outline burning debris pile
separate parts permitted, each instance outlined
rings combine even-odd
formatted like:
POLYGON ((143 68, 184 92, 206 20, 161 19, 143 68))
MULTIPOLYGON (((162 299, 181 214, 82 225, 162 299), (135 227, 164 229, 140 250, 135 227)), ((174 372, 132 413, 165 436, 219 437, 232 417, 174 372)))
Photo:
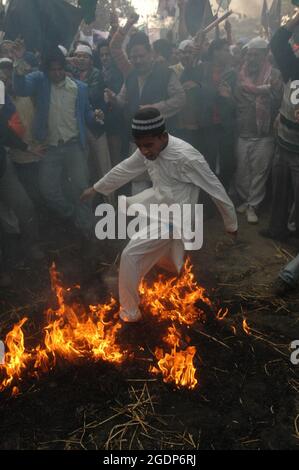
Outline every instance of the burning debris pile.
MULTIPOLYGON (((46 310, 42 338, 37 345, 29 347, 26 338, 26 323, 28 319, 23 317, 6 336, 5 344, 6 350, 4 365, 0 366, 0 391, 10 388, 14 396, 20 392, 20 385, 25 376, 37 378, 55 368, 58 359, 73 362, 85 360, 94 361, 103 361, 116 364, 121 364, 130 358, 134 360, 134 353, 128 351, 122 344, 119 334, 122 327, 118 320, 118 310, 117 301, 113 299, 107 304, 85 306, 80 296, 80 286, 65 289, 54 264, 50 270, 52 290, 56 297, 56 307, 46 310)), ((140 285, 141 306, 146 316, 150 316, 156 322, 166 324, 166 332, 163 338, 163 345, 158 344, 154 352, 156 365, 149 368, 151 374, 162 374, 164 382, 174 384, 179 388, 194 389, 198 383, 198 373, 194 363, 197 351, 190 343, 190 339, 185 331, 195 322, 206 323, 206 308, 212 313, 212 305, 203 288, 199 286, 195 280, 191 264, 187 260, 181 278, 167 279, 161 275, 150 287, 145 281, 140 285)))
MULTIPOLYGON (((109 450, 140 449, 260 449, 298 447, 298 379, 294 367, 290 364, 289 337, 282 340, 281 331, 275 329, 275 325, 282 326, 281 317, 273 312, 283 307, 280 301, 274 304, 259 295, 259 289, 253 294, 239 286, 237 291, 246 304, 231 301, 230 290, 222 289, 207 293, 196 281, 191 264, 187 262, 180 278, 156 275, 155 271, 140 285, 141 307, 145 321, 139 326, 130 325, 123 329, 118 323, 118 303, 101 290, 102 282, 97 282, 98 301, 88 290, 90 284, 74 285, 80 273, 70 275, 64 262, 64 277, 72 280, 64 283, 54 266, 50 269, 53 297, 49 293, 49 277, 46 269, 39 285, 42 295, 37 305, 20 293, 24 306, 13 313, 16 319, 12 324, 11 311, 2 327, 7 331, 5 365, 0 368, 1 403, 0 418, 2 429, 1 449, 105 449, 109 450), (219 310, 216 298, 228 308, 219 310), (18 400, 9 400, 11 394, 18 396, 18 400)), ((108 268, 106 263, 102 268, 104 273, 108 268)), ((213 278, 209 285, 217 285, 213 278)), ((298 316, 294 311, 294 323, 298 316)))

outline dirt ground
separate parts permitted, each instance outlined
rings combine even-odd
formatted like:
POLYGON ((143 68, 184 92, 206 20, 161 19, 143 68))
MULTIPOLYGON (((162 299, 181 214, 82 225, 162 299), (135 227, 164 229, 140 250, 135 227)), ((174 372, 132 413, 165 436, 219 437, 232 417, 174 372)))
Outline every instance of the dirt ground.
MULTIPOLYGON (((284 264, 296 254, 299 241, 294 239, 287 244, 274 243, 259 236, 257 231, 267 225, 264 215, 259 226, 249 226, 240 215, 240 230, 238 242, 234 243, 224 234, 221 220, 217 217, 205 223, 204 248, 191 256, 198 282, 206 288, 216 307, 227 307, 229 311, 227 322, 206 324, 203 329, 197 325, 188 331, 192 342, 197 348, 196 362, 199 384, 194 391, 179 390, 148 373, 148 362, 153 348, 163 333, 163 326, 152 323, 147 324, 146 331, 138 331, 132 339, 145 350, 144 354, 118 367, 103 363, 59 364, 55 370, 38 380, 24 381, 21 385, 21 395, 11 399, 9 392, 3 392, 0 397, 0 449, 243 449, 299 449, 299 367, 290 363, 290 343, 299 338, 299 290, 284 300, 276 298, 272 295, 271 284, 284 264), (243 332, 242 323, 245 317, 250 328, 250 335, 243 332), (238 333, 233 336, 229 327, 233 322, 238 333)), ((48 261, 41 266, 20 267, 15 273, 14 287, 0 293, 0 339, 4 338, 11 326, 26 315, 30 318, 29 327, 42 321, 42 315, 51 298, 48 268, 53 259, 69 285, 80 282, 89 302, 99 301, 104 295, 101 273, 107 264, 112 264, 121 247, 116 243, 106 244, 96 266, 97 274, 87 261, 79 257, 76 237, 69 243, 69 233, 58 224, 46 229, 44 235, 48 261), (59 234, 59 250, 57 246, 57 230, 59 234)))

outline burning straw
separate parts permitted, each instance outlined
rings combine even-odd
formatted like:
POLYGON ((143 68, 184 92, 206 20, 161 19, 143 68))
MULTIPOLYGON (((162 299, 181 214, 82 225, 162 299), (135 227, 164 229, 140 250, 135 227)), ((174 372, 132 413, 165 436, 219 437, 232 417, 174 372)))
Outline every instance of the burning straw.
MULTIPOLYGON (((80 285, 73 289, 63 287, 59 274, 54 265, 50 268, 51 286, 56 296, 57 307, 48 309, 45 313, 46 325, 43 329, 42 341, 34 347, 29 348, 26 342, 26 318, 19 321, 7 335, 5 341, 6 351, 4 365, 0 367, 0 392, 10 387, 14 395, 19 394, 19 385, 25 376, 38 377, 56 367, 58 358, 71 362, 83 360, 100 361, 121 364, 127 359, 127 352, 119 342, 119 331, 122 327, 118 321, 117 302, 113 299, 107 304, 94 305, 86 307, 80 299, 80 285), (72 299, 72 293, 77 294, 72 299)), ((171 322, 163 341, 163 346, 159 345, 154 352, 157 365, 150 367, 150 372, 162 375, 164 382, 191 389, 195 388, 198 382, 194 360, 197 348, 188 345, 188 339, 184 338, 180 330, 181 325, 189 326, 197 322, 204 322, 207 314, 196 305, 197 301, 211 309, 211 303, 204 290, 196 283, 190 262, 187 260, 182 275, 178 278, 166 279, 161 276, 151 287, 144 282, 140 285, 141 305, 145 313, 159 322, 164 321, 171 322)))

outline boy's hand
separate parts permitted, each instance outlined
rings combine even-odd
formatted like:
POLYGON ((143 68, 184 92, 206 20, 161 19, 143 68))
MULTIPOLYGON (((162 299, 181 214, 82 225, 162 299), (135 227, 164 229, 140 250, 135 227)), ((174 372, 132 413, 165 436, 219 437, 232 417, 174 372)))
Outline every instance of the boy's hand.
POLYGON ((80 198, 81 202, 84 202, 88 200, 93 198, 97 193, 95 189, 92 187, 89 188, 83 192, 80 198))

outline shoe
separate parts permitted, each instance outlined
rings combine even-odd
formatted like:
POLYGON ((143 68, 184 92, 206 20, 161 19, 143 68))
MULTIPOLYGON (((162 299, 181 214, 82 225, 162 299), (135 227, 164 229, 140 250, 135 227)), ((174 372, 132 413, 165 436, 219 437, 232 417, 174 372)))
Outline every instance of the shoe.
POLYGON ((287 240, 289 236, 289 234, 287 233, 276 234, 269 229, 264 229, 259 231, 259 235, 263 237, 264 238, 266 238, 278 241, 283 242, 287 240))
POLYGON ((248 204, 247 203, 243 203, 243 204, 237 207, 237 209, 236 209, 239 214, 245 214, 247 210, 248 206, 248 204))
POLYGON ((282 278, 278 277, 273 284, 273 292, 276 296, 280 297, 284 297, 294 289, 289 283, 285 282, 282 278))
POLYGON ((255 210, 252 206, 248 206, 247 210, 246 211, 247 220, 249 224, 257 224, 259 220, 256 214, 255 210))
POLYGON ((42 261, 45 259, 45 255, 43 251, 40 249, 38 245, 33 245, 29 250, 29 257, 34 261, 42 261))
POLYGON ((141 313, 139 309, 134 314, 129 314, 123 309, 121 309, 120 312, 119 317, 120 315, 120 320, 124 323, 128 324, 135 323, 139 323, 142 319, 143 318, 141 313))
POLYGON ((7 288, 11 286, 12 284, 12 280, 8 273, 2 272, 4 273, 0 273, 0 288, 7 288))
POLYGON ((288 228, 289 232, 294 233, 296 233, 296 223, 294 222, 289 222, 288 224, 288 228))

